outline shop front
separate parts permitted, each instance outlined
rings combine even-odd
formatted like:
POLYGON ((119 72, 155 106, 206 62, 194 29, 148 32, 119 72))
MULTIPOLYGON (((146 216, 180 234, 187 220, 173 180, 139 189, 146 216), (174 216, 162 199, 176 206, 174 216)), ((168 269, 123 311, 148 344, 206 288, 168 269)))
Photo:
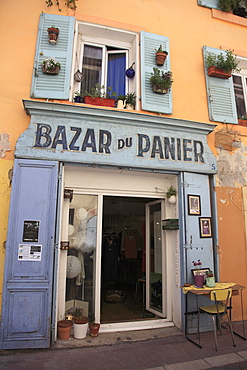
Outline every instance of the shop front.
POLYGON ((191 280, 191 261, 200 258, 209 269, 215 267, 214 246, 216 231, 209 237, 204 238, 200 229, 201 216, 210 220, 212 229, 216 230, 214 204, 212 200, 213 176, 216 172, 215 158, 207 143, 207 135, 214 129, 214 125, 135 113, 29 100, 24 100, 24 108, 31 119, 29 127, 19 138, 16 146, 15 161, 6 256, 3 307, 4 324, 2 338, 2 348, 48 348, 56 339, 56 322, 65 316, 73 316, 77 310, 101 323, 101 332, 125 330, 137 330, 175 325, 182 328, 182 313, 181 284, 191 280), (176 203, 170 204, 166 192, 172 185, 177 190, 176 203), (193 209, 191 198, 196 198, 199 209, 193 209))

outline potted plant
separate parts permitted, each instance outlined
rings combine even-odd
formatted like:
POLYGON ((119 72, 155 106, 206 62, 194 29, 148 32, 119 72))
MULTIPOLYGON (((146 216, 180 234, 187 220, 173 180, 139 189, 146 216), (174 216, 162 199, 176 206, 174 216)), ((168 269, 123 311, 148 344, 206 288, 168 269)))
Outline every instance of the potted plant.
POLYGON ((215 278, 213 272, 210 270, 209 269, 206 273, 206 286, 209 287, 214 287, 215 285, 215 278))
POLYGON ((47 29, 49 41, 51 45, 52 43, 53 45, 57 43, 57 41, 59 33, 59 29, 57 27, 53 26, 52 26, 47 29))
POLYGON ((236 55, 234 55, 232 50, 226 50, 226 53, 221 53, 217 55, 211 52, 207 52, 205 56, 205 64, 207 68, 209 77, 216 77, 224 79, 227 79, 231 77, 232 72, 240 72, 240 69, 237 68, 239 61, 236 60, 236 55))
POLYGON ((59 73, 60 67, 61 65, 59 61, 53 57, 46 57, 42 62, 42 72, 45 74, 57 75, 59 73))
POLYGON ((136 101, 136 93, 134 92, 129 92, 131 93, 127 93, 126 98, 126 109, 130 109, 134 110, 135 109, 136 101))
POLYGON ((88 325, 88 319, 87 317, 82 315, 82 313, 80 309, 76 309, 75 312, 75 314, 73 318, 73 324, 74 334, 74 338, 78 339, 82 339, 86 337, 87 333, 88 325))
POLYGON ((95 337, 97 337, 99 333, 100 325, 99 323, 95 323, 95 319, 94 315, 91 315, 90 317, 89 326, 90 336, 95 337))
POLYGON ((91 90, 91 92, 85 91, 84 96, 84 103, 89 104, 103 106, 115 107, 115 99, 117 95, 117 93, 112 90, 112 87, 108 87, 106 92, 105 90, 105 86, 104 85, 100 86, 100 84, 96 84, 91 90))
POLYGON ((125 108, 126 95, 120 95, 122 94, 118 95, 117 100, 117 107, 118 109, 122 109, 125 108))
POLYGON ((171 87, 173 82, 172 77, 172 72, 170 71, 166 72, 162 71, 159 69, 154 67, 153 69, 153 73, 151 73, 150 83, 152 84, 153 92, 164 94, 168 93, 171 87))
POLYGON ((64 320, 59 320, 57 324, 57 330, 58 338, 62 340, 68 340, 70 338, 71 330, 73 323, 72 321, 67 319, 62 319, 64 320))
POLYGON ((74 102, 81 103, 83 99, 83 97, 80 91, 76 91, 74 95, 75 95, 74 98, 74 102))
POLYGON ((166 198, 167 198, 169 203, 171 204, 175 204, 176 202, 176 196, 177 192, 175 188, 172 186, 169 188, 168 189, 166 193, 166 198))
POLYGON ((164 51, 161 44, 160 46, 156 51, 156 64, 159 66, 163 66, 163 65, 168 54, 168 53, 165 49, 164 51))

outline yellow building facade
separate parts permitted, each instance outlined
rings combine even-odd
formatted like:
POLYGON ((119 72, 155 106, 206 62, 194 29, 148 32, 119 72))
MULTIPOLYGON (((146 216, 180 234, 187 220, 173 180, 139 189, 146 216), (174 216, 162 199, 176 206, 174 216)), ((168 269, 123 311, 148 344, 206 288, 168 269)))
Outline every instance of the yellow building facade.
MULTIPOLYGON (((104 331, 138 329, 141 314, 143 328, 149 328, 148 319, 152 318, 156 327, 174 325, 183 328, 184 298, 179 287, 187 282, 192 283, 193 261, 200 261, 203 267, 212 269, 217 280, 234 282, 246 286, 247 280, 246 247, 246 172, 247 124, 243 121, 247 107, 247 19, 218 9, 217 1, 179 1, 140 0, 120 2, 91 0, 54 3, 44 1, 16 0, 1 5, 1 56, 0 185, 1 202, 0 257, 0 294, 2 307, 3 348, 24 348, 32 346, 31 326, 24 334, 12 316, 13 327, 9 328, 5 321, 7 311, 14 305, 25 308, 25 300, 36 300, 43 306, 38 319, 48 320, 52 330, 43 325, 33 347, 48 347, 57 339, 56 324, 64 315, 73 315, 75 307, 83 308, 85 316, 94 315, 104 331), (76 90, 83 94, 94 82, 108 86, 113 83, 118 95, 136 92, 135 110, 97 106, 74 101, 76 90), (204 60, 205 53, 233 50, 239 62, 240 72, 216 86, 208 76, 204 60), (125 317, 116 317, 107 312, 112 291, 117 291, 117 297, 123 306, 131 285, 131 303, 140 301, 141 310, 137 319, 133 311, 125 317), (150 78, 154 68, 172 72, 173 85, 165 95, 152 92, 150 78), (42 72, 42 63, 45 57, 53 57, 60 61, 60 70, 55 76, 42 72), (164 67, 155 64, 155 50, 161 44, 167 48, 168 54, 164 67), (58 41, 49 43, 47 25, 59 28, 58 41), (171 185, 177 190, 176 205, 168 204, 167 190, 171 185), (86 220, 95 234, 89 242, 84 229, 86 220), (35 173, 22 172, 22 159, 30 168, 35 163, 35 173), (118 251, 114 256, 109 254, 109 234, 118 251), (38 170, 54 167, 56 175, 42 173, 38 170), (129 79, 125 72, 132 65, 135 76, 129 79), (42 188, 47 197, 56 192, 56 199, 43 199, 42 188), (176 228, 165 226, 176 219, 180 226, 176 228), (203 229, 203 222, 209 222, 210 233, 203 229), (155 221, 163 226, 158 232, 154 227, 155 221), (20 335, 11 342, 12 330, 20 335), (123 73, 121 82, 116 82, 116 75, 123 73), (46 252, 52 239, 52 254, 46 252), (38 212, 39 205, 45 203, 47 207, 38 212), (108 261, 116 258, 117 267, 108 261), (179 308, 174 309, 174 301, 179 301, 179 308), (28 227, 33 228, 32 236, 28 235, 28 227), (193 210, 192 201, 197 202, 197 209, 193 210), (145 297, 139 295, 144 285, 145 297), (67 199, 65 190, 72 190, 67 199), (52 258, 52 266, 46 262, 52 258), (17 296, 10 294, 12 288, 17 296), (74 275, 79 260, 80 265, 74 275)), ((240 320, 241 313, 240 307, 234 311, 234 320, 240 320)), ((23 312, 23 324, 28 315, 23 312)))

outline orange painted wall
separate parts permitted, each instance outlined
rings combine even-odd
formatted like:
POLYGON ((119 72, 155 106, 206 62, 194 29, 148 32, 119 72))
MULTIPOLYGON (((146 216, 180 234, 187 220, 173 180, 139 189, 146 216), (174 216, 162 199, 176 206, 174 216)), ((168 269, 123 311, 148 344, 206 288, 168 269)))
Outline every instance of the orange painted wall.
MULTIPOLYGON (((246 285, 247 277, 246 252, 244 222, 243 218, 242 195, 241 189, 235 188, 217 188, 217 201, 218 215, 219 237, 219 248, 218 250, 220 266, 220 280, 234 282, 242 285, 246 285)), ((236 297, 234 307, 234 319, 240 319, 240 303, 238 297, 236 297)), ((246 303, 247 301, 247 292, 245 290, 243 294, 246 303)))

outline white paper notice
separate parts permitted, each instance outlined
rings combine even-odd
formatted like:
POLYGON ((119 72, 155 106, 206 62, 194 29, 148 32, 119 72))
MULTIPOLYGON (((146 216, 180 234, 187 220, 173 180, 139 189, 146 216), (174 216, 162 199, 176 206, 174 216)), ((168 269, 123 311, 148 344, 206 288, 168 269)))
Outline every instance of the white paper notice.
POLYGON ((21 261, 41 261, 42 249, 42 245, 21 244, 20 244, 19 243, 18 260, 21 261))

